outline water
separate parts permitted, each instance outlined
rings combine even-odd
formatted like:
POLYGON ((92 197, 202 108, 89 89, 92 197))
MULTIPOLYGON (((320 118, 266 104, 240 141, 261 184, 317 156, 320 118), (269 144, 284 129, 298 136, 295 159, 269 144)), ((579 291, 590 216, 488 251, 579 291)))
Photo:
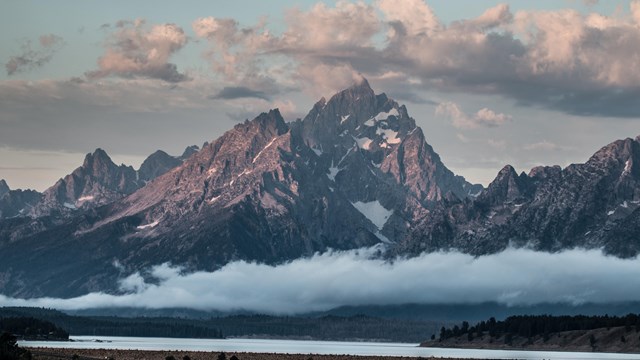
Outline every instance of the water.
POLYGON ((72 348, 84 349, 91 348, 116 349, 159 350, 174 351, 207 351, 277 353, 304 354, 332 354, 429 357, 462 358, 479 359, 529 359, 574 360, 580 359, 593 360, 609 359, 622 360, 640 360, 640 354, 587 353, 573 352, 487 350, 459 349, 419 348, 417 344, 395 343, 345 342, 289 340, 243 339, 187 339, 165 338, 121 337, 91 336, 71 336, 72 342, 19 341, 20 346, 33 347, 72 348))

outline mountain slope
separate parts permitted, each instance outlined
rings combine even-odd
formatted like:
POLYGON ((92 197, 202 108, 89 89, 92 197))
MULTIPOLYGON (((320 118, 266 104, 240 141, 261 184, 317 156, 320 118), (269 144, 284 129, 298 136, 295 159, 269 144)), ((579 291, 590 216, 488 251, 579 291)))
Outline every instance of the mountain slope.
POLYGON ((199 150, 190 146, 179 159, 159 151, 151 155, 138 171, 123 165, 117 167, 101 149, 87 156, 83 165, 45 192, 31 218, 19 217, 0 221, 0 252, 8 255, 0 266, 0 286, 5 294, 16 296, 73 296, 95 291, 119 292, 118 280, 128 275, 166 262, 184 267, 186 271, 213 271, 230 262, 240 260, 276 264, 330 249, 351 249, 377 245, 389 255, 409 256, 428 251, 453 249, 477 255, 499 252, 509 246, 528 246, 548 252, 576 247, 599 248, 623 258, 640 252, 640 138, 620 140, 601 149, 586 163, 565 167, 539 167, 518 175, 512 166, 505 166, 486 190, 452 173, 442 162, 404 107, 383 94, 376 95, 365 79, 325 100, 321 98, 304 118, 287 124, 276 109, 238 125, 199 150))
POLYGON ((510 245, 530 246, 538 250, 553 251, 574 247, 603 248, 606 252, 623 257, 632 257, 640 252, 640 146, 640 137, 615 141, 599 150, 585 164, 573 164, 563 169, 559 167, 536 167, 527 174, 517 175, 511 166, 505 167, 477 200, 442 208, 426 217, 396 249, 397 253, 419 254, 423 251, 445 248, 456 249, 475 254, 485 254, 498 251, 510 245))
POLYGON ((114 290, 121 272, 112 264, 116 261, 128 272, 148 266, 168 262, 185 266, 189 269, 213 270, 231 260, 242 259, 274 263, 310 254, 330 248, 347 249, 373 245, 380 241, 374 233, 378 230, 340 194, 331 190, 329 178, 315 172, 317 155, 297 141, 277 110, 261 115, 253 121, 238 125, 191 157, 182 165, 165 174, 133 194, 110 205, 71 219, 64 224, 24 237, 18 242, 6 242, 3 251, 16 253, 27 248, 32 249, 22 258, 12 259, 4 264, 3 288, 12 293, 23 296, 46 294, 65 296, 106 289, 114 290), (46 271, 40 266, 25 268, 20 264, 25 261, 36 264, 46 263, 46 271), (25 278, 40 286, 23 286, 25 278), (73 282, 62 280, 74 278, 73 282))

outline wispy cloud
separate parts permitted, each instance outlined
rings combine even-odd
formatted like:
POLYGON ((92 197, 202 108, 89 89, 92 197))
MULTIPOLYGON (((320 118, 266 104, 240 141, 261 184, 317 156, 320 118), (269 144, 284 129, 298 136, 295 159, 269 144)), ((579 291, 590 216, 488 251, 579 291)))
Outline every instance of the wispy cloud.
POLYGON ((39 36, 38 44, 34 46, 30 40, 25 41, 21 47, 21 52, 19 55, 11 56, 5 65, 6 71, 9 76, 39 68, 50 62, 56 52, 60 50, 65 44, 63 38, 53 34, 39 36))
POLYGON ((130 293, 123 295, 94 293, 70 299, 41 298, 37 299, 14 299, 0 296, 0 305, 40 306, 64 309, 79 309, 101 307, 139 307, 150 308, 183 307, 201 309, 231 310, 240 309, 271 313, 298 313, 317 310, 324 310, 343 305, 423 303, 477 303, 493 301, 509 305, 525 305, 541 303, 559 303, 580 304, 585 302, 604 303, 640 300, 640 259, 621 259, 604 255, 599 250, 569 250, 558 253, 542 253, 524 249, 508 249, 499 254, 477 257, 455 252, 424 254, 418 257, 387 262, 373 257, 376 249, 362 249, 343 252, 330 252, 276 266, 242 262, 233 262, 214 272, 184 273, 180 267, 163 264, 155 267, 149 272, 155 281, 145 280, 141 273, 133 273, 121 281, 121 289, 130 293))
POLYGON ((557 151, 566 149, 566 148, 557 144, 545 140, 539 142, 527 144, 522 147, 526 150, 536 150, 553 151, 557 151))
POLYGON ((435 114, 449 118, 451 121, 453 126, 460 129, 472 129, 480 127, 496 127, 504 124, 512 120, 512 116, 501 113, 497 113, 487 108, 482 108, 472 115, 465 113, 456 103, 450 102, 444 102, 437 105, 435 110, 435 114))

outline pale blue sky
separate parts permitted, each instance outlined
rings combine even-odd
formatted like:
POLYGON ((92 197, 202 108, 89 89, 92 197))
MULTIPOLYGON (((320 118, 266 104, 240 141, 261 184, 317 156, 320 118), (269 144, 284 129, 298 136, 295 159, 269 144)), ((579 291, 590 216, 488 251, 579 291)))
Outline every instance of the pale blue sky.
MULTIPOLYGON (((199 17, 231 18, 248 27, 266 18, 266 29, 277 37, 287 29, 286 14, 293 5, 306 14, 317 1, 150 1, 56 1, 2 0, 0 7, 0 62, 4 65, 23 53, 24 46, 29 43, 36 59, 40 54, 39 36, 53 34, 63 39, 62 45, 42 64, 22 67, 12 75, 0 70, 0 178, 6 178, 12 188, 35 188, 41 191, 82 163, 83 154, 101 146, 117 161, 138 166, 144 157, 159 148, 178 155, 185 146, 215 139, 239 120, 252 117, 272 107, 280 107, 289 121, 304 115, 320 95, 331 95, 324 89, 334 84, 316 84, 301 64, 321 65, 322 59, 342 58, 330 50, 313 48, 319 56, 311 58, 304 54, 281 53, 267 59, 270 82, 247 84, 223 79, 203 56, 212 46, 193 32, 192 23, 199 17), (106 41, 118 31, 112 26, 119 20, 145 19, 149 27, 170 22, 183 29, 188 38, 187 44, 168 56, 167 62, 177 66, 177 71, 195 78, 191 81, 174 84, 138 73, 132 78, 116 75, 95 80, 84 78, 85 73, 98 69, 98 59, 105 54, 106 41), (243 86, 268 93, 268 100, 252 98, 208 100, 225 86, 243 86), (81 86, 68 81, 73 78, 83 78, 81 86), (286 80, 280 71, 294 71, 286 80)), ((367 75, 376 92, 386 92, 407 104, 410 113, 425 130, 428 140, 451 169, 470 180, 487 184, 504 164, 510 163, 523 172, 538 164, 559 165, 585 161, 598 148, 616 139, 640 135, 639 109, 628 110, 623 98, 609 101, 606 94, 635 93, 634 73, 621 75, 613 70, 583 80, 582 75, 618 59, 624 72, 625 58, 640 56, 640 47, 614 47, 616 36, 637 34, 629 10, 631 2, 620 0, 599 1, 587 6, 583 0, 512 1, 506 1, 513 16, 520 10, 529 12, 536 26, 545 26, 546 17, 534 19, 533 10, 548 10, 557 15, 560 9, 574 9, 584 15, 579 21, 589 28, 572 45, 575 52, 597 48, 580 56, 583 71, 568 63, 562 36, 551 43, 535 43, 519 34, 489 50, 478 49, 468 60, 464 56, 473 46, 448 39, 429 50, 418 46, 409 57, 392 59, 381 51, 375 55, 387 60, 374 61, 359 55, 345 61, 353 70, 367 75), (505 70, 505 76, 492 66, 491 53, 510 47, 511 54, 538 56, 551 48, 559 72, 546 74, 526 68, 505 70), (437 104, 454 103, 467 122, 477 121, 477 112, 485 107, 509 120, 496 126, 456 126, 452 113, 436 115, 437 104), (441 51, 452 60, 471 61, 457 69, 433 68, 423 56, 441 51), (593 13, 605 16, 612 21, 602 29, 585 15, 593 13), (399 80, 390 80, 385 76, 403 73, 399 80), (587 106, 591 95, 595 108, 587 106), (424 61, 423 65, 408 65, 424 61)), ((484 0, 468 1, 426 1, 442 24, 475 18, 501 2, 484 0)), ((474 34, 497 42, 505 28, 474 34)), ((385 18, 377 2, 369 1, 382 22, 385 18)), ((385 39, 388 29, 380 28, 373 39, 385 39)), ((572 35, 572 27, 565 24, 559 32, 572 35)), ((329 9, 335 9, 336 1, 325 1, 329 9)))

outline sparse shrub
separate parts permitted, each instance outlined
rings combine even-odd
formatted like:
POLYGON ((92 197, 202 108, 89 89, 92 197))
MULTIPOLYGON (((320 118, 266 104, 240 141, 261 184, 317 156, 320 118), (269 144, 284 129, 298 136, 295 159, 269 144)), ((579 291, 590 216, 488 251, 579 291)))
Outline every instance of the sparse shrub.
POLYGON ((188 355, 184 355, 182 359, 183 360, 191 360, 191 359, 188 355))
POLYGON ((174 356, 173 355, 169 355, 165 357, 165 360, 176 360, 174 356))
POLYGON ((237 356, 236 355, 232 355, 230 359, 231 360, 239 360, 237 356))
POLYGON ((222 352, 217 356, 217 360, 226 360, 226 354, 223 352, 222 352))

